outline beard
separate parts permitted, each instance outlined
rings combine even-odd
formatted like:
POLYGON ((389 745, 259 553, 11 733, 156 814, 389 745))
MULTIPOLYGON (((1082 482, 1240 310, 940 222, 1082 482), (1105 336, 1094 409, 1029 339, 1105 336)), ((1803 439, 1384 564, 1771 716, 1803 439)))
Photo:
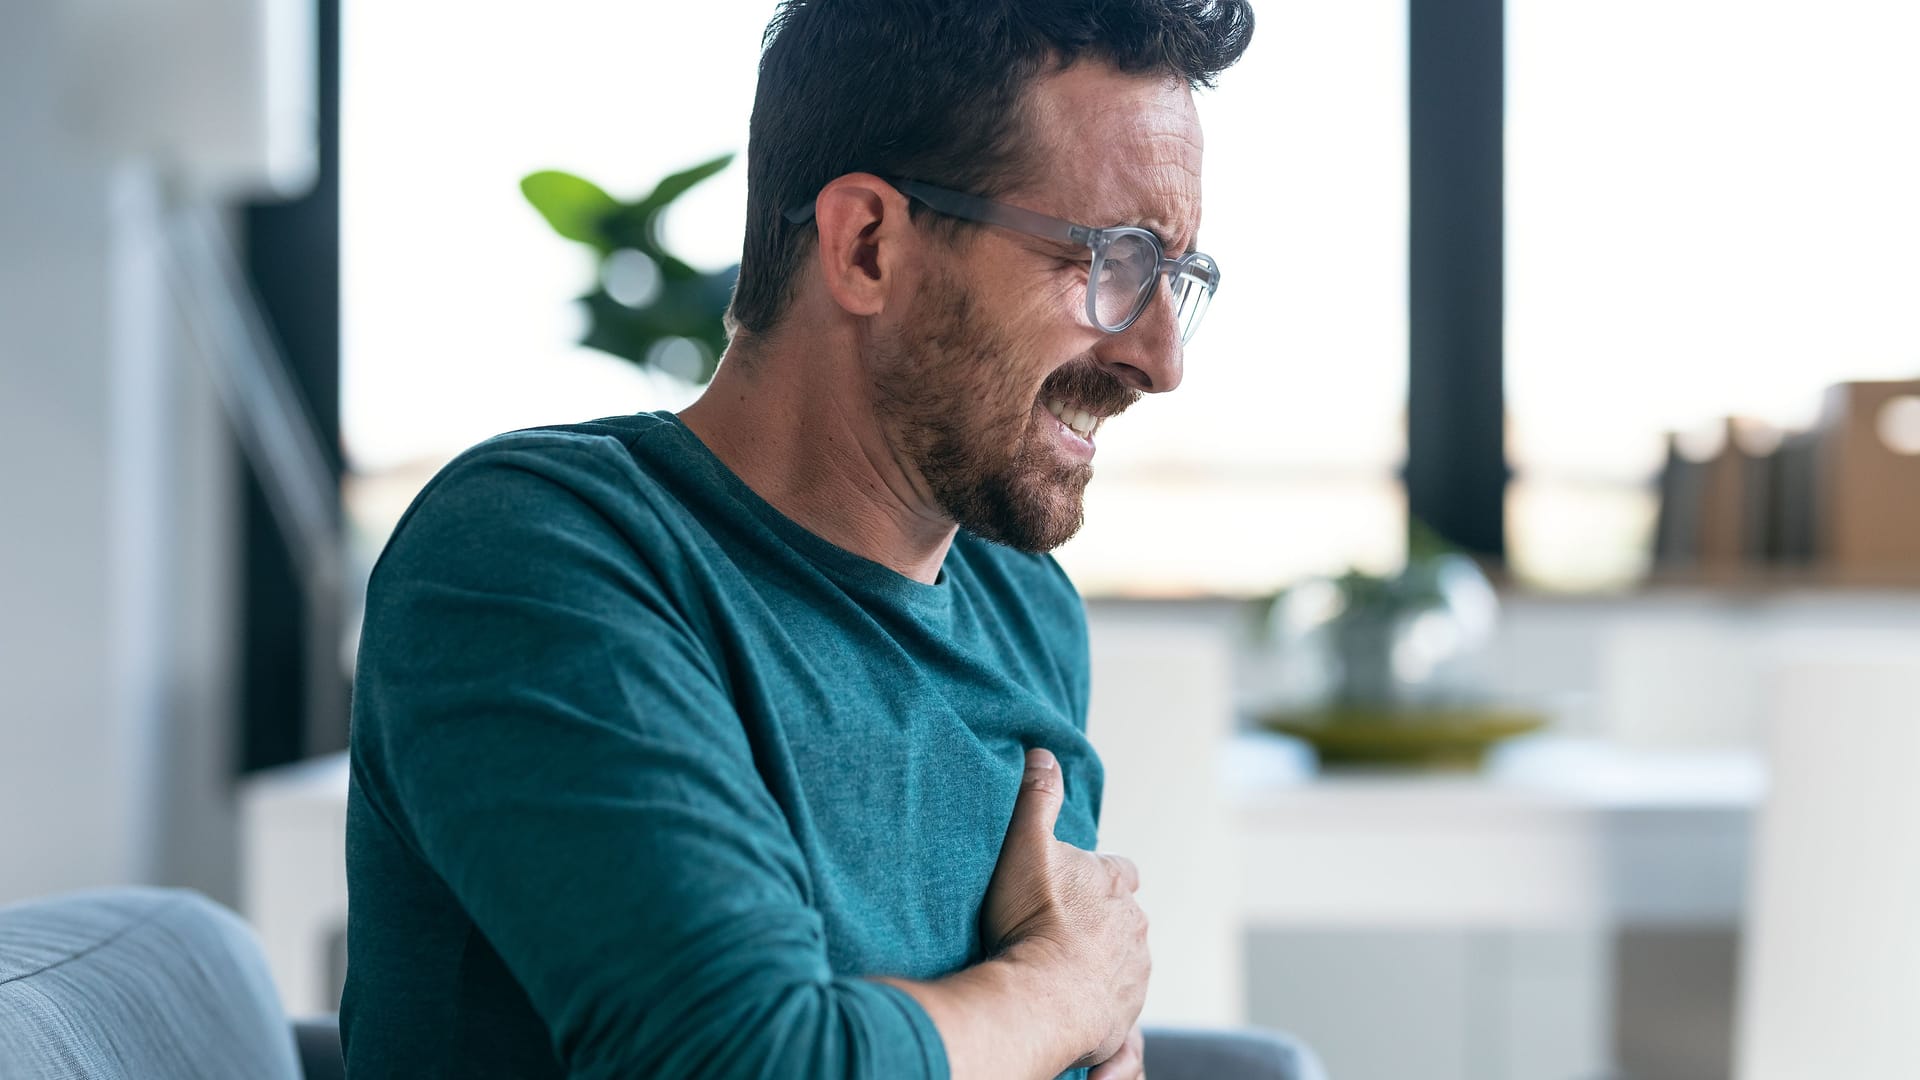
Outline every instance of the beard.
POLYGON ((1051 552, 1077 533, 1084 521, 1084 491, 1094 472, 1090 463, 1066 460, 1056 448, 1057 422, 1042 404, 1053 399, 1103 415, 1118 414, 1141 396, 1088 356, 1056 368, 1035 392, 1022 375, 1035 367, 997 323, 981 315, 972 293, 950 277, 929 290, 930 301, 914 321, 912 335, 877 351, 875 359, 876 412, 895 437, 900 451, 923 478, 936 502, 959 527, 987 540, 1030 553, 1051 552))

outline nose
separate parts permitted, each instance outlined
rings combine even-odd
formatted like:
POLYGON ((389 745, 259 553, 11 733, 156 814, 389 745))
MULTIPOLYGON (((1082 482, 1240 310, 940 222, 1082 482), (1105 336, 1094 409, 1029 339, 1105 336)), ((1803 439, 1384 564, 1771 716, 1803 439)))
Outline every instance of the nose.
POLYGON ((1165 393, 1177 388, 1183 378, 1183 347, 1177 322, 1173 292, 1163 275, 1156 280, 1148 305, 1128 328, 1117 334, 1106 334, 1093 350, 1095 358, 1129 386, 1144 393, 1165 393))

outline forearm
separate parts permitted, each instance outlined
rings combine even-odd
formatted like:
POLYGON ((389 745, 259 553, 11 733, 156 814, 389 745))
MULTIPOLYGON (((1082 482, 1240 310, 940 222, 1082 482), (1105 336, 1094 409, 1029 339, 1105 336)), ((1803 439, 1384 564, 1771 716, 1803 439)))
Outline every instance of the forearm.
POLYGON ((1081 1010, 1058 976, 1038 955, 1015 948, 1006 954, 935 981, 923 982, 892 978, 878 979, 905 991, 921 1005, 941 1035, 953 1080, 1048 1080, 1079 1062, 1089 1051, 1093 1041, 1082 1032, 1081 1010))

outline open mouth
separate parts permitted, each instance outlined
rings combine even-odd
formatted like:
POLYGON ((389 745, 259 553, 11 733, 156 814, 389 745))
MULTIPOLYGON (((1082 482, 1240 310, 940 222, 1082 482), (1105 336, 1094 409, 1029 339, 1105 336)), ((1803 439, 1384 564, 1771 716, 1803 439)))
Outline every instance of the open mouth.
POLYGON ((1072 407, 1060 400, 1048 400, 1044 403, 1047 410, 1066 427, 1082 439, 1090 442, 1105 417, 1080 408, 1072 407))

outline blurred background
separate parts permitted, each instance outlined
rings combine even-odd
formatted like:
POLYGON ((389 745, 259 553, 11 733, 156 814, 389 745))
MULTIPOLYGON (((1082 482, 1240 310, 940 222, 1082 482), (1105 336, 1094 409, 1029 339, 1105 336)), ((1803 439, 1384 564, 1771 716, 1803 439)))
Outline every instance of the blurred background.
MULTIPOLYGON (((1920 454, 1920 8, 1898 2, 1351 0, 1260 4, 1254 46, 1198 103, 1207 136, 1203 245, 1226 270, 1179 393, 1146 402, 1105 434, 1084 531, 1057 555, 1087 597, 1095 647, 1093 731, 1111 770, 1103 842, 1140 860, 1157 940, 1151 1020, 1286 1027, 1317 1045, 1336 1077, 1486 1080, 1920 1075, 1894 1020, 1920 1006, 1920 879, 1911 834, 1920 816, 1920 454)), ((307 1012, 337 1004, 345 899, 339 840, 351 664, 365 574, 412 495, 456 452, 500 430, 689 404, 699 335, 684 328, 607 346, 607 325, 643 325, 679 272, 722 283, 741 250, 747 124, 768 1, 674 5, 572 0, 532 7, 358 0, 67 0, 0 6, 0 873, 0 903, 88 886, 145 881, 194 887, 240 910, 264 936, 284 998, 307 1012), (641 245, 566 228, 567 205, 634 204, 667 175, 740 154, 645 220, 641 245), (566 205, 521 182, 546 169, 590 180, 566 205)))

